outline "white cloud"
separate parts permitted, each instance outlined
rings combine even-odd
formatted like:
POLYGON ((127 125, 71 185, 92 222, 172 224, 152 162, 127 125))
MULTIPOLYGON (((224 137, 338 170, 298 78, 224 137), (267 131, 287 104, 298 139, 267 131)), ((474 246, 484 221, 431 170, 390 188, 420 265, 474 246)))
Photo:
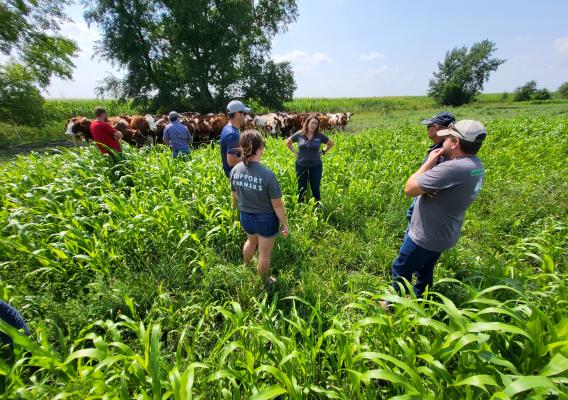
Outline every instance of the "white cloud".
POLYGON ((332 60, 328 54, 329 53, 314 53, 312 57, 314 61, 316 64, 323 63, 330 63, 333 61, 332 60))
POLYGON ((74 20, 66 22, 61 25, 61 32, 63 36, 73 39, 79 46, 81 52, 91 52, 95 41, 100 40, 100 34, 96 29, 88 27, 85 22, 78 22, 74 20))
POLYGON ((361 54, 360 58, 359 56, 359 61, 366 62, 384 58, 384 54, 374 51, 370 51, 372 52, 361 54))
POLYGON ((328 53, 322 52, 316 52, 311 54, 303 50, 295 49, 283 54, 272 55, 272 60, 275 62, 291 62, 293 68, 296 73, 305 73, 313 69, 318 65, 332 63, 332 60, 328 53))
POLYGON ((272 57, 273 61, 277 63, 286 61, 288 62, 292 62, 300 60, 309 58, 309 54, 306 52, 301 50, 295 49, 287 53, 278 55, 273 55, 272 57))
POLYGON ((554 48, 560 53, 564 54, 568 54, 568 37, 562 37, 564 38, 559 38, 554 40, 553 43, 554 48))

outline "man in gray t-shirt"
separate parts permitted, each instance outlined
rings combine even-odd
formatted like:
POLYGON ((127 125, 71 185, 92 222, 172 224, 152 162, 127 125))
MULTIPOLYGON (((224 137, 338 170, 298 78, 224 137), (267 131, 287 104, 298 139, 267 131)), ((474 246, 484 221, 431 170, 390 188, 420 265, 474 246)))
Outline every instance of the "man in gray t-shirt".
MULTIPOLYGON (((393 287, 399 292, 403 278, 411 282, 413 274, 417 279, 413 290, 418 298, 422 295, 427 286, 431 286, 433 281, 433 268, 441 253, 455 245, 459 237, 466 210, 478 195, 482 185, 484 174, 483 164, 475 155, 480 148, 487 133, 485 128, 480 122, 471 120, 461 120, 436 134, 444 139, 442 148, 433 150, 424 164, 408 180, 405 187, 405 194, 412 197, 418 197, 407 234, 401 247, 399 255, 392 267, 393 287), (443 155, 448 160, 438 165, 438 159, 443 155)), ((382 306, 387 307, 387 303, 383 301, 382 306)))
POLYGON ((249 161, 247 166, 242 162, 236 165, 230 173, 231 191, 237 193, 239 210, 253 214, 270 213, 275 211, 270 200, 274 199, 278 199, 282 197, 282 193, 275 174, 270 170, 257 162, 249 161))

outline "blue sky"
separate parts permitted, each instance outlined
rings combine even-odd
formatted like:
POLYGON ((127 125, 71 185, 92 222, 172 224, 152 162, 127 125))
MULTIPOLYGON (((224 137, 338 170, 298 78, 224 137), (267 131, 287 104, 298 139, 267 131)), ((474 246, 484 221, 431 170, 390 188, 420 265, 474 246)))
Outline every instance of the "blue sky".
MULTIPOLYGON (((276 61, 287 60, 292 62, 298 86, 295 97, 339 97, 417 95, 424 94, 437 62, 443 58, 447 50, 457 46, 469 45, 487 38, 497 43, 496 57, 508 59, 491 77, 485 88, 485 92, 510 91, 529 80, 537 80, 539 86, 554 90, 563 82, 568 81, 568 0, 531 1, 527 0, 479 0, 475 2, 452 1, 316 0, 299 0, 299 18, 286 32, 274 38, 272 56, 276 61)), ((82 49, 72 81, 55 80, 49 89, 48 97, 95 97, 94 87, 109 72, 119 74, 115 68, 93 56, 92 47, 99 34, 94 26, 87 27, 82 18, 82 9, 74 5, 68 11, 74 22, 65 24, 63 32, 77 40, 82 49)))

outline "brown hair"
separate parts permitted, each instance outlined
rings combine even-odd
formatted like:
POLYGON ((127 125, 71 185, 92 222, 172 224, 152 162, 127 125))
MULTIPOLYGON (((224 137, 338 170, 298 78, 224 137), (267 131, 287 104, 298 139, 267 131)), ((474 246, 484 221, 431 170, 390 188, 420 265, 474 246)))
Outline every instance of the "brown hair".
POLYGON ((318 125, 314 133, 314 136, 317 136, 319 132, 319 128, 321 123, 320 119, 316 116, 314 115, 310 115, 312 116, 307 117, 303 124, 301 132, 302 136, 304 137, 308 130, 308 125, 312 119, 314 119, 318 121, 318 125))
POLYGON ((245 165, 248 166, 248 159, 255 155, 258 150, 264 145, 263 136, 256 130, 246 130, 241 134, 240 139, 240 145, 242 149, 242 159, 245 165))
POLYGON ((95 117, 98 117, 104 114, 106 114, 106 110, 102 107, 99 106, 94 109, 94 113, 95 117))

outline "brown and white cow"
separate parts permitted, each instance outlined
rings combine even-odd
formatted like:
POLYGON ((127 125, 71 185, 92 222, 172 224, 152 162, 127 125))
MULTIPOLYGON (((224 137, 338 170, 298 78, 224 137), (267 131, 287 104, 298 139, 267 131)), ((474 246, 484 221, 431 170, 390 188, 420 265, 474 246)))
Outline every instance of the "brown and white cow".
POLYGON ((281 122, 278 113, 270 113, 263 115, 258 115, 254 117, 253 122, 254 126, 262 130, 267 131, 273 135, 271 136, 278 137, 281 133, 281 122))
POLYGON ((108 121, 113 127, 113 128, 122 133, 124 141, 132 145, 140 147, 146 143, 146 137, 142 134, 140 130, 130 128, 130 125, 127 120, 121 117, 109 117, 108 121))
POLYGON ((80 141, 84 140, 88 143, 93 140, 93 138, 90 130, 91 120, 81 116, 71 118, 67 121, 65 134, 72 142, 75 147, 79 146, 80 141))
POLYGON ((128 122, 131 129, 138 130, 140 131, 142 135, 146 137, 151 143, 155 143, 157 138, 157 125, 155 120, 153 116, 146 114, 145 116, 137 115, 130 117, 130 120, 123 118, 128 122))

